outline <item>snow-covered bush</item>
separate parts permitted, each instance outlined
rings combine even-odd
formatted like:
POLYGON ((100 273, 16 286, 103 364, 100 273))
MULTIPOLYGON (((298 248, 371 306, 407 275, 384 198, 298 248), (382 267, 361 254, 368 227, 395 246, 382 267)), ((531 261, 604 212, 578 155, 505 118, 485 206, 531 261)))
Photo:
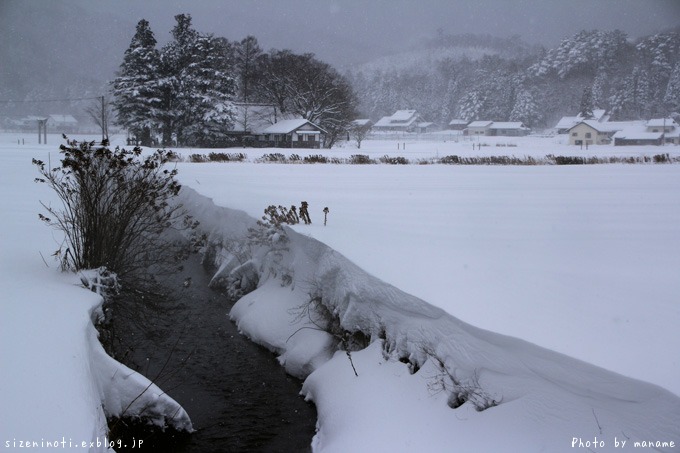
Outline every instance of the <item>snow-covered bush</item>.
POLYGON ((329 159, 325 156, 318 154, 316 155, 311 155, 304 157, 303 162, 306 163, 327 163, 329 159))
POLYGON ((410 163, 410 161, 406 158, 402 156, 395 157, 391 157, 386 155, 378 159, 382 163, 394 165, 406 165, 410 163))
POLYGON ((84 287, 104 297, 117 293, 120 289, 120 285, 116 274, 111 272, 105 267, 101 267, 97 269, 81 271, 79 276, 84 287))
POLYGON ((195 228, 198 224, 187 217, 181 205, 173 202, 181 187, 175 178, 177 170, 164 167, 175 156, 171 151, 159 150, 145 157, 141 157, 142 148, 110 150, 106 142, 96 146, 94 142, 68 141, 60 147, 61 165, 52 168, 40 160, 33 160, 41 175, 36 181, 47 185, 56 192, 62 204, 61 208, 43 204, 48 215, 38 214, 41 219, 64 234, 64 241, 55 255, 61 259, 62 268, 78 270, 105 267, 122 278, 162 261, 175 253, 163 234, 174 228, 195 228))
POLYGON ((353 164, 372 164, 376 162, 367 155, 359 154, 355 154, 350 156, 350 163, 353 164))
POLYGON ((262 156, 255 161, 255 162, 260 163, 272 162, 279 163, 284 163, 288 162, 286 156, 281 153, 267 153, 262 156))

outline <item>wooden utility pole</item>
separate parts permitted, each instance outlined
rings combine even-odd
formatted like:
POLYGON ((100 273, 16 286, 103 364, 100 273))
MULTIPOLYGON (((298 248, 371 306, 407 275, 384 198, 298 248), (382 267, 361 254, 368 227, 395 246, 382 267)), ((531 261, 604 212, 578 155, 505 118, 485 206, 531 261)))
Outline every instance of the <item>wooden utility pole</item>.
POLYGON ((46 135, 47 123, 48 118, 42 120, 38 120, 38 134, 39 144, 41 144, 41 133, 44 138, 44 144, 47 144, 46 138, 47 134, 46 135))
POLYGON ((101 120, 102 138, 102 142, 109 139, 108 138, 108 122, 106 116, 105 99, 104 95, 100 97, 101 103, 101 120))

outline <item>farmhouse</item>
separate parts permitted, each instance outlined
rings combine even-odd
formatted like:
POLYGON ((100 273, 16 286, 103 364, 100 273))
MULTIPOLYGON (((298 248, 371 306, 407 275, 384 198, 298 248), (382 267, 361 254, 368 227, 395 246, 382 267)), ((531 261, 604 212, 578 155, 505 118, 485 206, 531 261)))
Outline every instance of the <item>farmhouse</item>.
POLYGON ((56 131, 60 133, 70 133, 77 132, 79 122, 71 115, 57 114, 50 114, 47 119, 47 127, 51 130, 56 131))
POLYGON ((489 135, 489 129, 493 122, 491 121, 473 121, 467 125, 467 134, 476 136, 481 135, 485 135, 483 136, 489 135))
MULTIPOLYGON (((680 127, 672 118, 665 118, 651 119, 647 121, 608 121, 609 117, 605 114, 596 119, 580 121, 566 130, 569 135, 569 145, 598 145, 614 143, 615 146, 638 145, 660 145, 665 143, 680 144, 680 127)), ((598 114, 602 112, 597 110, 598 114)))
POLYGON ((530 129, 520 122, 504 122, 482 121, 474 121, 467 125, 467 134, 475 136, 524 136, 529 133, 530 129))
POLYGON ((327 132, 313 123, 305 119, 300 118, 279 121, 258 132, 258 146, 265 147, 292 148, 320 148, 321 145, 322 135, 327 132))
POLYGON ((413 132, 418 131, 418 124, 424 122, 416 110, 398 110, 392 115, 383 117, 372 126, 375 131, 396 132, 413 132))
POLYGON ((567 132, 569 135, 569 145, 575 145, 586 146, 595 144, 599 145, 611 143, 611 136, 617 131, 612 129, 608 123, 601 123, 595 120, 584 120, 569 128, 567 132))
POLYGON ((524 136, 529 133, 530 129, 521 122, 493 122, 488 130, 488 135, 495 136, 524 136))
POLYGON ((637 130, 633 128, 629 128, 621 131, 617 131, 613 136, 614 144, 615 146, 638 145, 662 145, 663 133, 661 132, 647 132, 644 130, 637 130))
POLYGON ((647 132, 663 132, 665 143, 680 144, 680 126, 677 122, 670 118, 659 118, 650 120, 646 122, 647 132))
POLYGON ((421 122, 416 125, 416 131, 420 133, 426 133, 431 131, 434 124, 433 122, 421 122))
MULTIPOLYGON (((580 113, 576 116, 568 116, 562 117, 555 127, 558 134, 563 134, 567 133, 569 129, 578 124, 585 119, 580 113)), ((605 109, 594 109, 593 112, 593 117, 588 120, 599 122, 602 123, 608 121, 610 117, 605 109)))
POLYGON ((468 123, 468 121, 460 119, 453 119, 449 123, 448 122, 447 129, 452 130, 463 130, 467 127, 468 123))
POLYGON ((616 132, 613 136, 615 146, 638 145, 661 145, 665 143, 680 144, 680 129, 675 121, 669 118, 665 119, 652 119, 644 123, 639 123, 628 126, 616 132))
POLYGON ((369 129, 375 124, 369 119, 354 119, 350 124, 350 128, 353 129, 369 129))

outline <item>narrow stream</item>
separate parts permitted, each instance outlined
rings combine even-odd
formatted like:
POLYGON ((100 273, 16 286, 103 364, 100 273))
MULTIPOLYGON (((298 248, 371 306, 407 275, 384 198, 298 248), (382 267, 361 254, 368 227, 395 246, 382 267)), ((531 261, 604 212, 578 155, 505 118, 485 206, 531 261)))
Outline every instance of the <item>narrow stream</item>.
POLYGON ((141 432, 133 428, 121 435, 128 445, 133 445, 132 438, 144 440, 142 451, 197 452, 309 452, 317 417, 315 407, 299 396, 301 382, 285 373, 271 352, 255 344, 240 334, 227 316, 233 302, 221 293, 208 287, 209 278, 196 256, 188 259, 180 273, 161 282, 168 297, 139 296, 132 300, 117 300, 111 305, 113 314, 109 332, 113 333, 113 352, 117 359, 151 379, 183 406, 190 416, 197 432, 190 435, 141 432))

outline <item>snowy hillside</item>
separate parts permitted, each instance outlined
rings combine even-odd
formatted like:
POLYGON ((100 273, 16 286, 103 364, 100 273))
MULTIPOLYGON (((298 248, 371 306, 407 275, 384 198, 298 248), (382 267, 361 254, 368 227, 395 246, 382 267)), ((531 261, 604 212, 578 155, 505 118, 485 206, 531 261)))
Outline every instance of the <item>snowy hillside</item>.
POLYGON ((396 54, 376 59, 370 62, 358 65, 351 71, 357 73, 361 72, 368 75, 378 72, 397 71, 402 71, 420 67, 434 67, 439 63, 447 59, 455 61, 466 60, 477 60, 481 58, 485 55, 496 55, 500 53, 499 51, 483 47, 439 47, 435 48, 406 51, 396 54))

